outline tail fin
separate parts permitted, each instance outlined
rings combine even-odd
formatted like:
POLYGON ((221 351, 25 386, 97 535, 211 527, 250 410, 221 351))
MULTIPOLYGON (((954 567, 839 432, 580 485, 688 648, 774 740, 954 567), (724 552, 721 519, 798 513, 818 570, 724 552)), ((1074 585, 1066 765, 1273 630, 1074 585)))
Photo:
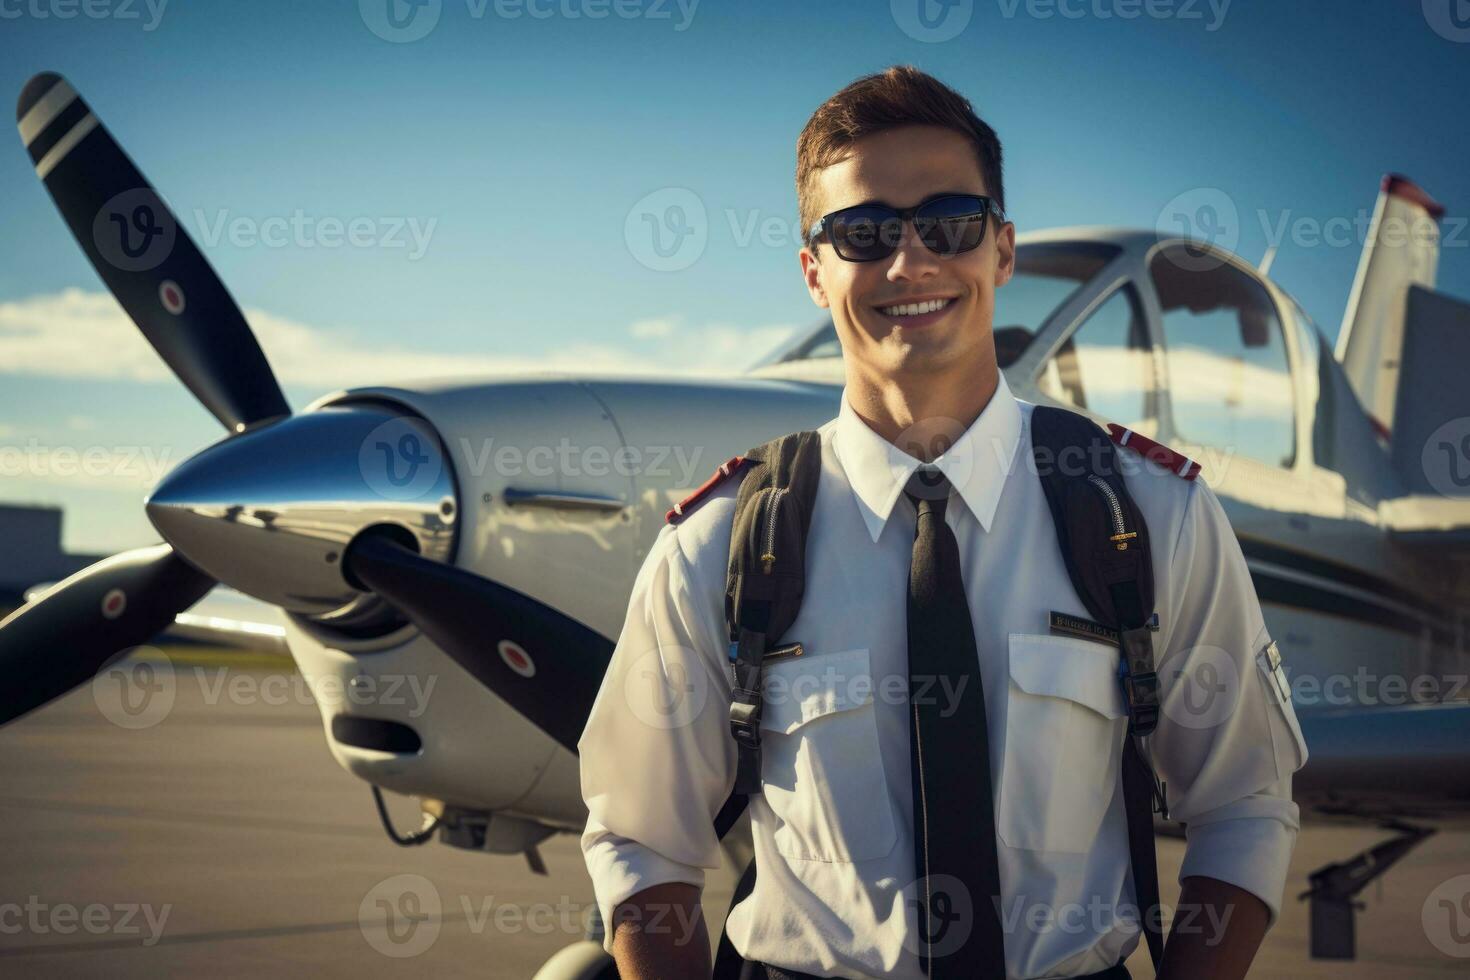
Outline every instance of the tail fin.
POLYGON ((1436 279, 1439 247, 1438 221, 1445 209, 1411 181, 1400 175, 1388 174, 1383 179, 1337 341, 1336 355, 1362 405, 1387 439, 1394 426, 1409 288, 1415 284, 1432 290, 1436 279))
POLYGON ((1470 303, 1416 286, 1410 287, 1405 317, 1405 330, 1399 366, 1400 382, 1390 449, 1394 465, 1406 490, 1411 494, 1437 494, 1458 500, 1461 523, 1470 524, 1470 392, 1464 384, 1464 371, 1470 363, 1470 303))

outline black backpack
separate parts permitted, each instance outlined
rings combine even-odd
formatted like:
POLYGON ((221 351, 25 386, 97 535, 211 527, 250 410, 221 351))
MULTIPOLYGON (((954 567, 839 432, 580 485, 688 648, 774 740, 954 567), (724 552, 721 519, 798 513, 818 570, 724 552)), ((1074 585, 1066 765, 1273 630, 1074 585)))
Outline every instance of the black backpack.
MULTIPOLYGON (((1121 680, 1129 721, 1121 767, 1132 873, 1143 928, 1155 971, 1162 957, 1163 941, 1154 836, 1153 813, 1168 815, 1164 791, 1143 754, 1140 740, 1154 730, 1160 710, 1152 646, 1154 589, 1147 528, 1125 487, 1111 438, 1086 416, 1049 406, 1035 406, 1031 418, 1033 454, 1071 583, 1096 623, 1062 624, 1095 632, 1099 624, 1120 649, 1121 680)), ((730 729, 738 747, 735 787, 714 821, 717 834, 722 839, 745 810, 750 796, 761 791, 760 736, 763 662, 766 656, 788 652, 795 643, 780 644, 800 609, 805 580, 805 547, 822 464, 819 433, 804 430, 771 441, 730 462, 746 467, 738 493, 731 540, 725 600, 732 678, 730 729)), ((712 974, 715 980, 739 977, 743 960, 723 930, 712 974)), ((740 878, 730 903, 731 909, 752 892, 756 871, 753 858, 740 878)))

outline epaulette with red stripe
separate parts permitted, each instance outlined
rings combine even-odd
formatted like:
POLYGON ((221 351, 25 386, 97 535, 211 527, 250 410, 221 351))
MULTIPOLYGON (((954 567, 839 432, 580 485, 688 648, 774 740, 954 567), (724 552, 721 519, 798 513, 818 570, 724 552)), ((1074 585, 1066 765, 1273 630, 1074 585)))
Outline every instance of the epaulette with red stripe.
POLYGON ((666 513, 666 523, 674 523, 686 516, 690 509, 710 493, 723 482, 742 468, 747 461, 745 456, 735 456, 720 465, 710 478, 666 513))
POLYGON ((1200 464, 1170 448, 1115 423, 1108 423, 1109 436, 1115 444, 1135 451, 1145 459, 1166 469, 1182 479, 1192 481, 1198 476, 1201 468, 1200 464))

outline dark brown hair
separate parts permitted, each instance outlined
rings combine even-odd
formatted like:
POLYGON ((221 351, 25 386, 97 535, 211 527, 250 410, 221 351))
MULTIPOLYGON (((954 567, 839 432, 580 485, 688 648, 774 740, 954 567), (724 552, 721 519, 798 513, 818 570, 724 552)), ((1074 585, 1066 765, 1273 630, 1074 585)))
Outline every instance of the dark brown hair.
POLYGON ((910 65, 895 65, 881 72, 859 78, 828 99, 811 116, 797 139, 796 185, 801 232, 804 236, 817 218, 817 175, 821 170, 846 158, 855 142, 865 136, 906 125, 927 124, 950 129, 968 138, 974 147, 986 189, 1002 211, 1005 206, 1002 178, 1002 149, 995 131, 975 114, 970 102, 938 79, 910 65))

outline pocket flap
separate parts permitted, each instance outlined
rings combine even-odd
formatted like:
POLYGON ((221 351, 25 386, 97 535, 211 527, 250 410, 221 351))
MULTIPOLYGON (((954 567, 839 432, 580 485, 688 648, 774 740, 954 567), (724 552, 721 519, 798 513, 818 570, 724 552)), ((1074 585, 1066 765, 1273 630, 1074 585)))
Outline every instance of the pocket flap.
POLYGON ((1068 637, 1045 634, 1013 634, 1009 634, 1009 666, 1011 679, 1023 691, 1030 694, 1062 698, 1079 703, 1109 719, 1123 717, 1125 710, 1119 676, 1120 652, 1104 644, 1068 637))
POLYGON ((813 719, 873 703, 873 689, 867 649, 827 653, 807 653, 767 664, 762 671, 763 689, 762 729, 788 734, 813 719))

